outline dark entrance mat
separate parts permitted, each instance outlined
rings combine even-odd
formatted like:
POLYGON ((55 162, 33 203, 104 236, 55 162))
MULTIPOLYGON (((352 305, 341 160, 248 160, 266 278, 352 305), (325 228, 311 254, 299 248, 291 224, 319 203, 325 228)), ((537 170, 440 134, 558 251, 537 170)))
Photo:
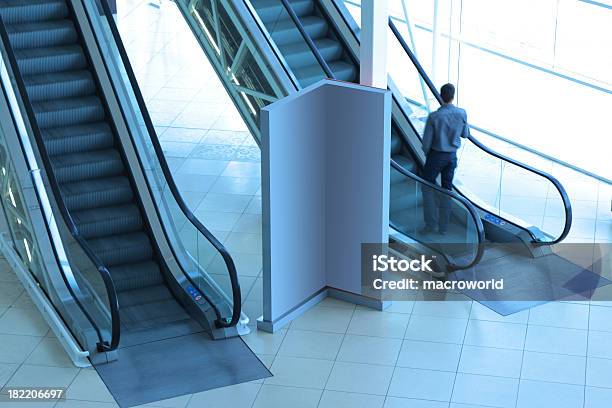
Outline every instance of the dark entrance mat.
POLYGON ((222 340, 211 340, 205 332, 186 335, 122 348, 118 349, 118 360, 110 363, 95 365, 96 370, 121 408, 134 406, 179 396, 269 377, 271 373, 240 338, 234 338, 222 340))
POLYGON ((459 291, 501 315, 509 315, 550 301, 561 300, 588 300, 597 288, 611 284, 612 282, 604 277, 572 262, 557 255, 553 254, 536 258, 527 258, 518 252, 508 253, 484 260, 474 268, 454 272, 449 276, 449 280, 471 282, 493 280, 499 281, 503 279, 503 289, 499 290, 487 289, 460 289, 459 291))

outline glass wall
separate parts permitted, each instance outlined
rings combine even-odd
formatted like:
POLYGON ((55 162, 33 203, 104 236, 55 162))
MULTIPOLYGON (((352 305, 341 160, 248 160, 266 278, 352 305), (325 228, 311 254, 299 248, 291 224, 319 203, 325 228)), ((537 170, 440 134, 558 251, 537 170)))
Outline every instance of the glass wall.
MULTIPOLYGON (((612 127, 607 119, 612 108, 612 1, 552 0, 405 0, 405 9, 402 0, 389 0, 392 16, 405 34, 408 43, 412 45, 424 67, 438 86, 446 82, 458 84, 457 104, 467 109, 472 124, 507 139, 608 179, 612 179, 612 168, 608 160, 612 146, 612 127), (406 13, 412 29, 412 36, 404 22, 406 13), (434 36, 434 14, 438 33, 434 36)), ((397 72, 405 61, 391 52, 389 64, 397 72)), ((345 0, 354 17, 359 15, 359 1, 345 0)))

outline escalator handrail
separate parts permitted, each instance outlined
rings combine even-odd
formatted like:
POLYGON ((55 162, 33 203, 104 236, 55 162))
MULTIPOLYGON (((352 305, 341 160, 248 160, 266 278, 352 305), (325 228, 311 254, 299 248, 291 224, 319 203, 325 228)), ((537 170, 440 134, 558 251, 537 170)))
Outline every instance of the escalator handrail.
POLYGON ((299 18, 293 7, 288 0, 281 0, 290 17, 298 29, 300 33, 306 42, 309 48, 317 60, 320 65, 323 69, 328 78, 335 79, 333 72, 321 54, 313 40, 306 30, 299 18))
MULTIPOLYGON (((32 131, 53 196, 63 220, 75 240, 81 247, 100 275, 104 284, 110 308, 111 330, 111 343, 104 341, 97 326, 89 314, 80 303, 79 299, 75 295, 75 300, 99 336, 98 351, 111 351, 118 348, 120 336, 120 323, 118 298, 115 286, 109 271, 80 233, 63 200, 55 174, 48 156, 44 153, 46 149, 29 97, 27 90, 11 45, 4 21, 0 15, 0 37, 3 49, 6 53, 9 65, 25 110, 28 122, 32 131)), ((63 279, 68 284, 68 288, 73 296, 75 288, 70 286, 75 284, 64 275, 63 279)))
MULTIPOLYGON (((232 289, 232 315, 230 320, 223 319, 218 308, 206 295, 202 293, 203 297, 207 299, 214 311, 217 318, 215 322, 218 328, 226 328, 235 326, 240 321, 241 311, 241 291, 237 272, 234 261, 225 247, 198 219, 191 211, 183 199, 175 182, 167 162, 145 102, 119 32, 109 6, 107 0, 100 0, 99 3, 109 25, 120 58, 129 80, 141 113, 156 155, 166 182, 174 199, 183 213, 191 223, 211 244, 221 255, 228 271, 232 289)), ((191 283, 197 288, 190 276, 186 274, 191 283)))
MULTIPOLYGON (((570 199, 565 189, 559 181, 553 176, 545 172, 511 158, 495 151, 478 141, 474 136, 471 135, 467 138, 480 149, 490 155, 545 178, 553 184, 559 193, 563 202, 565 214, 565 222, 563 231, 557 238, 550 242, 541 242, 546 244, 551 245, 561 242, 568 235, 571 228, 572 220, 572 211, 570 199)), ((391 17, 389 19, 389 25, 394 35, 426 84, 441 106, 443 102, 440 94, 412 51, 397 28, 391 17)), ((534 240, 533 243, 540 243, 534 236, 532 232, 528 230, 534 240)))
MULTIPOLYGON (((485 236, 484 227, 478 212, 472 203, 464 197, 450 190, 445 189, 420 177, 413 173, 407 170, 393 159, 390 160, 391 167, 402 174, 402 175, 415 181, 419 184, 427 187, 440 193, 448 196, 461 203, 466 208, 476 227, 477 237, 477 249, 476 254, 472 261, 466 265, 451 265, 453 270, 460 269, 468 269, 479 263, 483 256, 485 248, 484 242, 485 236)), ((427 246, 424 242, 423 244, 427 246)))

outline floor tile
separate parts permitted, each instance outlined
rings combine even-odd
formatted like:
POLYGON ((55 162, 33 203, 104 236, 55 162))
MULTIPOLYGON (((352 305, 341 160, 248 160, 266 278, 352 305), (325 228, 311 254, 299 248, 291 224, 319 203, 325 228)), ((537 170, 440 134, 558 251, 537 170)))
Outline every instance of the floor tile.
POLYGON ((587 339, 587 331, 582 330, 559 328, 536 326, 528 326, 527 335, 525 343, 525 350, 563 354, 577 355, 582 356, 586 355, 587 339))
POLYGON ((25 361, 26 359, 43 339, 42 337, 29 336, 9 335, 0 334, 0 363, 15 363, 19 364, 25 361))
POLYGON ((386 395, 393 373, 393 367, 376 365, 341 362, 337 361, 334 365, 330 376, 325 388, 329 390, 380 395, 386 395))
POLYGON ((274 376, 265 380, 265 384, 297 387, 323 389, 332 368, 333 363, 332 361, 281 356, 277 356, 273 363, 271 370, 274 376))
POLYGON ((385 398, 381 396, 361 394, 325 390, 321 398, 318 408, 382 408, 384 403, 385 398))
POLYGON ((76 400, 80 400, 104 402, 114 402, 114 399, 95 370, 91 369, 86 369, 80 371, 67 390, 67 398, 76 400))
POLYGON ((589 330, 612 332, 612 308, 609 308, 597 306, 590 306, 589 325, 589 330))
POLYGON ((455 382, 452 398, 452 402, 468 404, 482 405, 496 407, 510 408, 515 406, 518 389, 519 380, 507 378, 458 373, 455 382))
POLYGON ((278 352, 279 356, 286 356, 312 358, 331 360, 335 359, 343 339, 343 334, 308 331, 298 330, 289 330, 286 335, 278 352))
POLYGON ((16 371, 6 385, 17 387, 68 387, 79 372, 79 369, 72 367, 53 367, 33 365, 26 365, 24 364, 16 371))
POLYGON ((225 161, 213 160, 195 159, 189 158, 184 161, 178 170, 178 174, 204 175, 215 176, 220 176, 223 172, 227 166, 229 162, 225 161))
POLYGON ((354 310, 328 307, 315 306, 293 321, 291 325, 290 329, 296 329, 340 333, 344 334, 348 328, 354 310))
POLYGON ((550 326, 568 328, 581 329, 585 330, 588 329, 589 311, 589 306, 587 305, 559 302, 551 302, 531 309, 529 316, 529 324, 533 325, 550 326))
POLYGON ((602 332, 590 331, 588 335, 588 357, 596 357, 612 359, 612 332, 602 332))
POLYGON ((401 314, 383 312, 371 310, 356 310, 353 316, 350 324, 347 333, 359 335, 385 337, 402 339, 409 321, 409 316, 401 314))
POLYGON ((210 190, 212 193, 225 194, 252 195, 256 193, 261 186, 261 181, 257 178, 229 177, 219 176, 212 186, 210 190))
POLYGON ((20 283, 16 280, 12 281, 1 281, 0 288, 0 308, 5 308, 10 307, 14 303, 24 291, 24 290, 20 283))
POLYGON ((465 344, 470 345, 488 347, 495 347, 511 349, 522 349, 524 345, 526 326, 522 324, 483 321, 477 320, 470 320, 468 324, 465 340, 465 344))
POLYGON ((592 358, 588 358, 587 362, 586 385, 590 386, 599 387, 612 388, 612 360, 608 359, 592 358))
POLYGON ((375 364, 395 366, 403 340, 397 339, 353 335, 347 334, 344 339, 337 357, 337 361, 351 362, 356 363, 375 364))
POLYGON ((455 373, 407 368, 396 367, 388 394, 388 396, 431 400, 438 401, 450 401, 455 373))
POLYGON ((585 379, 586 357, 566 355, 541 353, 535 352, 525 351, 523 359, 521 378, 529 380, 540 380, 550 382, 555 382, 579 385, 584 385, 585 379))
POLYGON ((286 333, 286 329, 282 329, 274 333, 269 333, 259 330, 254 330, 249 334, 245 336, 242 336, 242 338, 253 352, 264 354, 271 354, 275 355, 278 351, 282 343, 286 333))
POLYGON ((394 397, 388 396, 385 401, 384 408, 448 408, 448 402, 444 402, 423 400, 394 397))
POLYGON ((14 373, 19 367, 19 364, 5 363, 0 363, 0 388, 4 386, 9 380, 14 373))
POLYGON ((274 386, 264 384, 258 394, 254 404, 253 408, 316 408, 319 402, 323 390, 320 390, 274 386))
POLYGON ((397 363, 397 367, 403 367, 445 371, 456 372, 461 354, 461 344, 440 343, 404 340, 397 363))
MULTIPOLYGON (((582 408, 584 400, 584 387, 575 385, 550 383, 541 381, 521 380, 519 388, 517 408, 541 408, 545 407, 564 408, 582 408)), ((594 408, 589 405, 586 408, 594 408)))
POLYGON ((26 335, 43 337, 48 331, 48 326, 38 311, 34 309, 16 308, 9 308, 0 318, 0 333, 5 334, 26 335))
POLYGON ((467 301, 463 300, 462 301, 444 300, 437 301, 433 300, 428 301, 424 300, 420 300, 416 299, 412 313, 415 315, 430 316, 467 319, 470 315, 470 312, 472 304, 471 300, 467 301))
POLYGON ((414 340, 440 342, 462 344, 464 337, 466 328, 467 320, 463 319, 454 319, 426 316, 415 316, 411 316, 405 335, 405 339, 414 340))
POLYGON ((25 364, 63 367, 73 367, 73 363, 64 350, 64 348, 56 338, 45 337, 41 341, 25 361, 25 364))
POLYGON ((610 401, 612 401, 612 389, 604 388, 587 387, 585 389, 585 408, 610 408, 610 401))
POLYGON ((464 345, 461 354, 461 359, 459 365, 459 371, 465 373, 515 378, 519 378, 521 373, 521 364, 523 352, 520 350, 493 348, 464 345))
POLYGON ((199 393, 193 395, 186 406, 189 408, 197 408, 201 407, 212 408, 245 407, 251 407, 261 387, 261 384, 247 383, 243 383, 199 393))

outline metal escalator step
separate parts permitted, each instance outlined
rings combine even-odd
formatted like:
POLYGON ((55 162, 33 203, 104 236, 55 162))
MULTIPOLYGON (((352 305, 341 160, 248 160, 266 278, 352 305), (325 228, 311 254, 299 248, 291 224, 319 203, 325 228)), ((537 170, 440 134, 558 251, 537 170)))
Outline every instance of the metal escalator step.
POLYGON ((39 75, 32 75, 24 78, 25 85, 31 102, 88 96, 94 94, 96 90, 96 85, 90 72, 85 70, 78 71, 70 71, 39 75))
MULTIPOLYGON (((298 69, 312 64, 315 59, 310 49, 305 42, 298 42, 296 43, 288 44, 280 47, 280 50, 285 59, 292 69, 298 69)), ((313 41, 322 56, 328 63, 339 59, 342 55, 343 49, 341 44, 337 41, 326 38, 313 41)))
POLYGON ((172 322, 189 319, 189 315, 185 311, 181 305, 175 300, 168 288, 163 284, 125 291, 118 293, 118 299, 121 312, 121 322, 123 327, 127 329, 141 329, 158 325, 163 325, 172 322))
POLYGON ((66 45, 68 46, 25 49, 15 51, 15 54, 21 74, 25 76, 67 71, 73 71, 82 69, 87 67, 87 60, 84 54, 82 47, 78 45, 66 45))
POLYGON ((68 17, 69 13, 67 3, 61 0, 0 0, 0 12, 5 24, 12 24, 46 20, 61 19, 68 17))
POLYGON ((88 239, 95 238, 105 237, 117 234, 123 234, 138 231, 143 229, 143 222, 140 210, 136 204, 124 204, 123 205, 102 207, 92 209, 72 212, 72 216, 82 236, 88 239))
MULTIPOLYGON (((279 0, 253 0, 252 3, 257 12, 258 15, 262 22, 267 23, 275 21, 280 18, 287 18, 288 15, 286 10, 279 0)), ((304 17, 310 15, 314 9, 314 5, 312 0, 290 0, 290 3, 296 13, 300 17, 304 17)))
POLYGON ((37 102, 32 104, 38 124, 41 129, 62 126, 67 126, 102 121, 105 116, 105 111, 101 101, 97 96, 90 96, 88 97, 59 99, 37 102))
POLYGON ((53 156, 51 160, 57 180, 60 184, 91 179, 112 177, 117 176, 123 173, 124 169, 123 161, 118 151, 114 149, 106 149, 108 150, 90 151, 67 155, 53 156))
MULTIPOLYGON (((291 19, 287 18, 287 19, 266 25, 267 28, 274 42, 279 46, 285 45, 297 42, 303 42, 304 40, 301 34, 291 19)), ((329 28, 327 23, 323 18, 315 16, 308 16, 301 19, 301 21, 306 31, 312 39, 318 39, 324 37, 327 33, 329 28)))
POLYGON ((147 234, 143 232, 134 232, 136 233, 122 234, 108 237, 92 239, 88 241, 92 249, 100 258, 103 264, 108 267, 124 265, 124 264, 135 263, 151 259, 153 255, 153 250, 151 243, 147 234))
MULTIPOLYGON (((294 70, 294 72, 302 87, 306 87, 320 80, 324 75, 322 68, 317 63, 309 66, 294 70)), ((343 61, 336 61, 328 64, 330 68, 336 77, 336 79, 345 81, 352 82, 356 79, 357 71, 354 65, 343 61)))
POLYGON ((81 182, 67 183, 60 186, 65 203, 69 211, 74 211, 118 204, 131 202, 134 198, 133 191, 128 177, 120 176, 122 177, 114 177, 90 180, 81 182))
POLYGON ((114 142, 114 136, 110 127, 106 122, 99 122, 85 125, 79 125, 64 127, 57 127, 42 130, 42 134, 48 154, 52 156, 82 152, 90 150, 96 150, 107 149, 113 146, 114 142))
POLYGON ((7 30, 11 44, 14 50, 23 49, 59 46, 73 44, 77 41, 78 37, 75 27, 71 20, 57 20, 38 22, 24 23, 7 26, 7 30))
POLYGON ((164 281, 157 263, 152 261, 139 262, 141 263, 128 264, 111 268, 109 270, 116 288, 117 292, 122 292, 157 285, 162 285, 164 281))

